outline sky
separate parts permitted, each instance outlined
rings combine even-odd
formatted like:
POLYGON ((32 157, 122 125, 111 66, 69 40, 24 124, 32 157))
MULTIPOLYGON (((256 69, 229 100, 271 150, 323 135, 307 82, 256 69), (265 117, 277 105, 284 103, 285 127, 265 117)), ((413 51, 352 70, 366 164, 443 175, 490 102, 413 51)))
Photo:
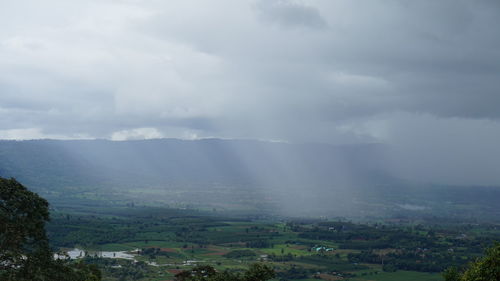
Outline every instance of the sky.
POLYGON ((500 132, 500 1, 432 0, 410 1, 388 0, 363 1, 359 0, 218 0, 214 1, 108 0, 18 0, 0 1, 0 139, 85 139, 100 138, 116 140, 163 138, 197 139, 206 137, 257 139, 290 142, 316 142, 336 144, 381 143, 394 146, 400 159, 413 159, 401 172, 409 170, 432 174, 436 168, 453 163, 455 167, 438 173, 454 175, 455 181, 463 181, 455 175, 471 171, 473 180, 499 184, 500 132))

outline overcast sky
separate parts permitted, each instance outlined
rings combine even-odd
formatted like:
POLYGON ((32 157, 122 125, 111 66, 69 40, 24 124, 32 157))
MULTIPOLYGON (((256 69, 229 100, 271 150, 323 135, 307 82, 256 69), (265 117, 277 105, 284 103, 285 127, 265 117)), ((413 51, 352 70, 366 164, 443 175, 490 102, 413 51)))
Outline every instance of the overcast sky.
POLYGON ((131 0, 39 1, 0 1, 0 139, 63 138, 104 138, 117 140, 168 137, 191 139, 208 137, 249 138, 295 142, 357 143, 374 142, 391 144, 408 154, 441 153, 431 164, 441 166, 440 159, 458 161, 472 157, 476 162, 457 171, 467 170, 483 160, 491 166, 484 176, 496 181, 500 172, 492 167, 500 157, 500 1, 432 0, 408 1, 315 0, 311 1, 236 0, 196 1, 131 0))

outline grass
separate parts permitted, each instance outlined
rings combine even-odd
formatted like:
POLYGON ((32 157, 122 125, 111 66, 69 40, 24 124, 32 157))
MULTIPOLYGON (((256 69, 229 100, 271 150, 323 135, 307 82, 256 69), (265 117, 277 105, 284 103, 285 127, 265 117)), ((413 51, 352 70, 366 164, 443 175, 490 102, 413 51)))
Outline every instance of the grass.
POLYGON ((401 280, 408 281, 441 281, 443 280, 440 274, 434 273, 427 273, 408 271, 398 271, 394 272, 380 272, 376 274, 361 276, 356 277, 351 279, 353 281, 403 281, 401 280))
POLYGON ((307 251, 308 247, 304 247, 304 249, 297 249, 293 247, 295 245, 280 244, 278 244, 273 246, 273 248, 268 248, 260 249, 260 251, 266 254, 285 255, 289 254, 290 253, 293 255, 301 256, 306 255, 311 255, 311 252, 307 251))
POLYGON ((189 247, 184 250, 189 250, 192 244, 188 243, 175 242, 171 241, 148 241, 147 243, 144 241, 134 241, 136 242, 119 243, 115 243, 99 245, 99 248, 94 250, 109 251, 127 251, 137 249, 154 247, 155 248, 176 248, 181 249, 185 243, 189 247))

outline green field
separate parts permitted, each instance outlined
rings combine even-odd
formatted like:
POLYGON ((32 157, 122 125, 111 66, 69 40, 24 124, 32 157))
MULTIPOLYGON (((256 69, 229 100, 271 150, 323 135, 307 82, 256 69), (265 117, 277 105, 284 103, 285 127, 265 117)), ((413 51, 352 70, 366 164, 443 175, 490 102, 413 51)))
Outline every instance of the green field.
POLYGON ((384 272, 377 274, 367 275, 360 277, 352 278, 351 281, 403 281, 401 280, 408 281, 442 281, 443 279, 440 274, 432 273, 426 273, 407 271, 399 271, 395 272, 387 273, 389 272, 384 272))
POLYGON ((438 225, 433 220, 395 224, 391 221, 372 224, 363 224, 337 220, 313 219, 303 219, 261 218, 249 216, 223 216, 201 211, 143 207, 126 208, 120 207, 88 212, 84 209, 55 212, 47 228, 53 247, 64 249, 75 247, 94 253, 98 251, 135 251, 134 261, 121 259, 86 257, 84 262, 97 264, 104 273, 104 279, 109 281, 126 280, 150 281, 155 280, 172 280, 175 274, 198 265, 210 265, 220 271, 238 271, 246 269, 252 263, 263 262, 275 269, 279 280, 296 280, 409 281, 441 280, 440 272, 450 266, 462 266, 480 256, 487 247, 500 237, 499 227, 494 224, 474 224, 462 223, 438 225))

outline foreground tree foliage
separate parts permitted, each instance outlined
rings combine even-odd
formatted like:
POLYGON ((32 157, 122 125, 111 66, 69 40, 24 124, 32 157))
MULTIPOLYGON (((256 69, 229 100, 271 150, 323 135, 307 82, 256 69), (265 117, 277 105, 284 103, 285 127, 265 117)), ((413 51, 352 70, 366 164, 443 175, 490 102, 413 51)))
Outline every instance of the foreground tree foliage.
POLYGON ((487 250, 486 251, 486 255, 482 258, 473 263, 471 263, 465 272, 461 273, 454 267, 447 269, 443 274, 445 281, 485 281, 500 280, 500 243, 495 243, 495 245, 487 250))
POLYGON ((37 194, 30 191, 14 179, 5 179, 0 177, 0 280, 12 281, 101 281, 101 273, 95 266, 87 265, 82 263, 70 264, 66 261, 53 259, 55 254, 51 251, 45 229, 45 224, 49 219, 48 202, 37 194))
POLYGON ((232 273, 227 271, 221 272, 217 272, 213 267, 209 266, 197 266, 190 270, 179 273, 175 276, 175 280, 180 281, 263 281, 268 280, 275 277, 275 273, 273 269, 263 264, 256 263, 251 265, 249 269, 242 274, 236 273, 232 273))

